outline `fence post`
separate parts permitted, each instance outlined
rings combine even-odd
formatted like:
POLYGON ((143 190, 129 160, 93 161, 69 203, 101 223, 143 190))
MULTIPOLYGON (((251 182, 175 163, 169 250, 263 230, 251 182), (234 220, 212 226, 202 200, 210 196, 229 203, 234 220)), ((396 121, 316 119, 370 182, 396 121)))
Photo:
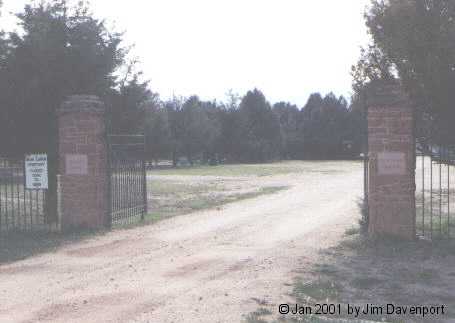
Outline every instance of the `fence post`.
POLYGON ((105 105, 95 96, 78 95, 69 97, 61 106, 58 112, 59 147, 59 171, 61 182, 61 224, 63 231, 74 228, 91 229, 105 228, 106 216, 108 212, 108 149, 105 135, 106 131, 105 118, 105 105))
POLYGON ((361 142, 363 155, 364 188, 363 186, 364 192, 362 210, 362 221, 364 226, 367 227, 369 226, 369 192, 368 194, 369 186, 369 161, 368 150, 369 152, 368 145, 368 111, 367 98, 367 94, 364 90, 362 97, 363 107, 363 116, 362 116, 364 124, 364 128, 362 130, 362 144, 361 142))
POLYGON ((415 137, 414 112, 409 99, 402 90, 399 83, 391 81, 378 81, 371 84, 368 95, 368 136, 369 158, 369 232, 373 235, 390 235, 408 239, 415 239, 416 235, 415 192, 415 137))
POLYGON ((142 215, 141 220, 143 221, 148 212, 148 203, 147 182, 147 178, 146 157, 146 153, 147 145, 146 136, 144 133, 144 150, 142 158, 142 167, 143 193, 144 211, 142 215))
POLYGON ((105 136, 107 148, 108 148, 107 153, 106 180, 107 178, 107 211, 105 219, 105 226, 108 230, 112 228, 112 158, 110 148, 111 150, 111 145, 107 131, 106 130, 105 136))
POLYGON ((61 179, 61 175, 57 175, 57 225, 56 230, 59 232, 61 232, 62 228, 62 194, 61 179))

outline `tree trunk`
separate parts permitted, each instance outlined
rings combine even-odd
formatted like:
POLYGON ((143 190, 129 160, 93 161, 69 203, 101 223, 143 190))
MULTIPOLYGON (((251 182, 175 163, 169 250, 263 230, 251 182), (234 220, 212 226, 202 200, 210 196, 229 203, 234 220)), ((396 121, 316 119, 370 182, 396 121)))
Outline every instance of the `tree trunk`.
POLYGON ((175 168, 177 167, 177 154, 176 150, 173 150, 172 155, 172 160, 174 169, 175 168))

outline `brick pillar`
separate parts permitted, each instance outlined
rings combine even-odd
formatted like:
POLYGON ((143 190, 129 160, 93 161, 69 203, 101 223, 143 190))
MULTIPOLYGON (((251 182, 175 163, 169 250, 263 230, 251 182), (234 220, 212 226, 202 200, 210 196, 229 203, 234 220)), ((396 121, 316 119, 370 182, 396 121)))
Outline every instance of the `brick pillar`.
POLYGON ((415 149, 414 122, 414 112, 408 98, 397 83, 383 81, 372 84, 369 92, 368 109, 369 176, 369 232, 373 235, 389 235, 407 239, 414 239, 416 235, 415 224, 415 149))
POLYGON ((108 212, 107 189, 108 185, 107 176, 107 145, 105 135, 105 106, 96 96, 85 96, 79 95, 69 97, 61 106, 58 112, 59 142, 59 168, 61 192, 61 224, 63 230, 78 228, 86 229, 91 228, 101 228, 105 226, 108 212))

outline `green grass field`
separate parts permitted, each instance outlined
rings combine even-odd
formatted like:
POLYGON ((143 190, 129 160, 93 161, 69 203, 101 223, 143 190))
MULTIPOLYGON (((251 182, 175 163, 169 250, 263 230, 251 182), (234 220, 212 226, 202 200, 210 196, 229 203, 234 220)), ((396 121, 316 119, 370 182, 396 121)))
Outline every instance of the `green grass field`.
POLYGON ((225 176, 229 177, 250 176, 267 176, 297 172, 299 171, 299 167, 297 165, 277 163, 278 164, 273 164, 259 165, 255 164, 247 165, 230 165, 208 166, 200 166, 189 168, 184 168, 160 170, 153 171, 153 174, 158 175, 190 176, 225 176))
MULTIPOLYGON (((228 203, 257 197, 263 195, 276 193, 289 187, 266 183, 275 176, 302 173, 323 173, 336 174, 343 171, 343 161, 285 161, 265 164, 233 164, 213 166, 204 166, 159 170, 152 170, 148 172, 149 212, 148 220, 155 221, 178 215, 186 214, 206 209, 216 208, 228 203), (321 163, 330 165, 324 171, 320 170, 321 163)), ((352 161, 347 162, 352 166, 352 161)))
POLYGON ((296 173, 306 171, 318 171, 314 164, 327 163, 332 163, 329 161, 317 161, 313 162, 291 161, 284 161, 286 162, 281 162, 262 164, 232 164, 213 166, 199 166, 184 168, 157 170, 150 171, 149 174, 154 175, 192 176, 219 176, 232 177, 255 176, 269 176, 296 173))
POLYGON ((263 195, 276 193, 287 188, 286 186, 266 186, 248 187, 247 183, 234 183, 228 180, 222 180, 203 182, 194 181, 184 182, 180 182, 166 178, 166 176, 160 176, 159 180, 152 180, 148 182, 149 196, 150 212, 146 219, 149 221, 158 221, 167 218, 203 210, 216 208, 226 204, 242 200, 254 198, 263 195))
MULTIPOLYGON (((447 193, 445 193, 441 200, 441 204, 439 204, 440 201, 437 195, 433 198, 433 205, 431 208, 431 200, 428 193, 426 196, 425 202, 425 206, 423 209, 422 199, 422 195, 418 194, 416 197, 416 225, 417 233, 429 238, 438 239, 455 238, 455 210, 451 210, 448 214, 447 199, 447 193)), ((453 209, 453 199, 451 199, 451 206, 453 209)), ((455 192, 451 192, 451 196, 455 196, 455 192)))

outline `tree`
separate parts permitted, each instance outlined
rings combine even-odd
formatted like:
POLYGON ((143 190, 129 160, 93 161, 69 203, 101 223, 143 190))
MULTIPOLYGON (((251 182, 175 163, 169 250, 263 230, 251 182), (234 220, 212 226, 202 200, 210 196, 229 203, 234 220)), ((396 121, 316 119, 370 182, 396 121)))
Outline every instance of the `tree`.
POLYGON ((22 13, 17 15, 22 31, 9 33, 10 48, 4 60, 0 77, 0 89, 3 94, 0 100, 0 108, 7 116, 9 122, 6 126, 10 138, 9 145, 1 149, 18 154, 29 151, 50 151, 55 147, 56 131, 56 110, 66 97, 73 94, 95 94, 104 98, 116 85, 115 71, 123 64, 125 51, 121 46, 121 34, 108 32, 103 22, 92 17, 83 3, 69 9, 65 0, 48 3, 43 1, 38 5, 27 5, 22 13))
POLYGON ((204 131, 205 133, 203 141, 203 154, 202 159, 204 163, 209 163, 213 165, 218 163, 220 158, 219 158, 222 151, 221 145, 222 143, 221 135, 222 135, 221 125, 222 121, 222 107, 215 101, 211 102, 209 101, 207 102, 202 102, 202 109, 206 117, 206 123, 204 126, 204 131))
POLYGON ((273 111, 277 116, 280 124, 281 134, 281 158, 289 159, 293 159, 301 157, 300 151, 303 151, 303 138, 299 134, 299 129, 301 121, 300 112, 297 106, 291 104, 286 102, 280 102, 273 105, 273 111))
POLYGON ((143 82, 139 81, 139 77, 136 74, 132 79, 121 85, 119 89, 113 89, 105 100, 109 102, 110 111, 109 115, 111 123, 110 128, 110 132, 118 134, 139 134, 144 132, 147 113, 146 109, 151 106, 156 105, 158 100, 158 95, 152 92, 149 88, 148 82, 143 82))
MULTIPOLYGON (((6 59, 8 55, 10 48, 10 44, 6 37, 5 32, 0 30, 0 88, 4 89, 6 85, 5 83, 5 79, 2 79, 1 76, 5 73, 6 63, 6 59)), ((0 106, 0 148, 9 146, 9 135, 8 131, 11 129, 9 120, 8 119, 9 115, 7 111, 4 107, 0 106)), ((0 18, 1 16, 1 11, 2 3, 0 0, 0 18)), ((2 100, 0 97, 0 104, 2 100)))
POLYGON ((375 46, 393 63, 403 84, 410 95, 415 105, 419 110, 421 119, 430 119, 434 129, 439 129, 439 138, 452 138, 454 133, 452 125, 455 119, 455 111, 453 107, 455 96, 455 2, 450 0, 373 0, 371 9, 366 15, 366 21, 373 38, 375 46))
POLYGON ((200 159, 203 163, 212 162, 216 162, 223 150, 222 145, 225 143, 222 137, 223 125, 223 108, 215 102, 210 102, 202 101, 196 96, 192 96, 186 99, 184 98, 174 98, 164 103, 164 110, 167 112, 169 137, 169 149, 171 153, 174 167, 177 166, 177 161, 180 156, 186 156, 190 164, 193 164, 196 159, 200 159))
POLYGON ((176 167, 178 163, 178 159, 181 153, 182 149, 183 131, 183 127, 182 110, 184 98, 178 98, 174 96, 172 99, 164 103, 164 108, 167 114, 169 126, 170 140, 170 149, 172 158, 173 166, 176 167))
POLYGON ((351 103, 349 107, 347 123, 346 130, 346 137, 352 141, 352 154, 358 156, 361 152, 365 153, 367 148, 368 134, 367 136, 368 128, 367 130, 366 102, 366 98, 364 95, 364 91, 358 93, 354 93, 351 98, 351 103))
POLYGON ((241 145, 242 155, 246 162, 263 162, 279 158, 281 145, 281 133, 279 121, 276 115, 274 114, 270 105, 261 91, 256 89, 248 92, 243 98, 240 104, 239 111, 239 115, 243 121, 242 128, 242 141, 241 145))
POLYGON ((338 158, 343 155, 343 140, 350 139, 346 134, 348 115, 347 101, 342 97, 337 98, 332 92, 323 98, 319 93, 313 93, 310 97, 306 105, 302 111, 302 116, 303 122, 301 130, 303 132, 304 150, 305 158, 316 159, 327 159, 338 158))
POLYGON ((219 128, 218 152, 220 156, 220 159, 231 161, 237 161, 241 160, 241 153, 239 145, 242 141, 242 136, 241 132, 243 128, 241 119, 239 113, 239 106, 240 96, 230 91, 227 94, 227 101, 225 104, 218 106, 218 119, 220 130, 219 128))
POLYGON ((50 219, 55 218, 56 202, 55 198, 57 159, 57 124, 56 111, 66 97, 75 94, 93 94, 105 98, 117 84, 115 73, 123 63, 126 52, 121 45, 122 39, 121 34, 109 31, 102 21, 95 19, 90 13, 86 4, 80 1, 76 7, 69 7, 66 0, 48 2, 44 0, 37 5, 26 5, 23 12, 17 14, 21 30, 8 33, 6 51, 4 36, 1 47, 0 100, 1 129, 3 133, 0 149, 4 154, 21 156, 28 152, 47 152, 49 164, 49 189, 53 194, 47 194, 46 213, 50 219))
POLYGON ((387 56, 383 53, 381 49, 374 45, 369 45, 367 49, 361 47, 361 55, 358 63, 354 66, 352 66, 351 73, 353 80, 353 88, 355 93, 360 96, 364 95, 363 90, 364 92, 366 86, 373 81, 380 80, 391 80, 395 78, 393 64, 387 56))
POLYGON ((187 158, 191 165, 193 165, 194 159, 197 155, 201 155, 208 146, 208 140, 210 140, 210 128, 208 116, 202 107, 202 103, 197 96, 192 96, 185 101, 182 107, 181 113, 182 115, 182 147, 187 158))
POLYGON ((146 103, 146 119, 145 124, 146 146, 146 156, 157 163, 160 158, 165 159, 170 157, 172 144, 168 113, 164 106, 153 101, 146 103))

